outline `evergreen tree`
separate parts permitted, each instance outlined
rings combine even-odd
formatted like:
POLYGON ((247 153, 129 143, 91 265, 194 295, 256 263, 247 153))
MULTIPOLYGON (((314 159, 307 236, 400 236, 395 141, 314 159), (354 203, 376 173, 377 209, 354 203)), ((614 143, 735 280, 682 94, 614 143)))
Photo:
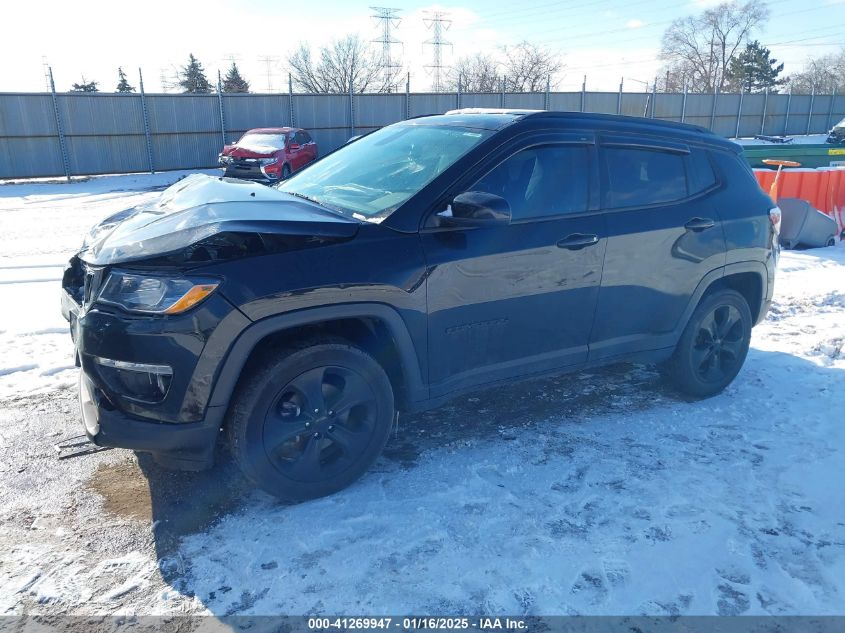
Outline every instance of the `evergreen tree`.
POLYGON ((81 83, 76 83, 72 84, 71 92, 98 92, 98 82, 94 81, 87 82, 83 75, 81 83))
POLYGON ((135 88, 130 85, 121 67, 119 67, 118 70, 119 81, 116 88, 116 92, 121 93, 128 93, 135 92, 135 88))
POLYGON ((239 70, 235 62, 233 61, 222 82, 222 91, 229 93, 249 93, 250 83, 244 79, 240 74, 239 70))
POLYGON ((756 40, 747 44, 744 50, 732 59, 727 71, 726 82, 730 89, 738 90, 742 89, 746 92, 761 92, 767 89, 773 89, 783 84, 785 80, 777 78, 784 68, 784 63, 778 64, 776 59, 771 57, 771 51, 756 40))
POLYGON ((212 87, 205 75, 204 70, 200 62, 190 53, 188 64, 182 68, 179 74, 179 84, 185 93, 198 93, 203 94, 212 92, 212 87))

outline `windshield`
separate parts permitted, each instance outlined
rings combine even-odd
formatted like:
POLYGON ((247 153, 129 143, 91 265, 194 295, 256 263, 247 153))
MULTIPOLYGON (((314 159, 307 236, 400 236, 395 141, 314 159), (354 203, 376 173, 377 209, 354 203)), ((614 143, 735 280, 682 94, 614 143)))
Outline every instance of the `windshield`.
POLYGON ((237 145, 242 148, 247 149, 271 149, 275 150, 282 149, 285 143, 285 134, 255 133, 247 133, 238 141, 237 145))
POLYGON ((491 135, 490 131, 453 127, 414 125, 394 125, 376 131, 327 156, 307 169, 278 185, 279 190, 309 198, 318 203, 349 215, 356 215, 371 221, 379 221, 387 216, 485 138, 491 135))

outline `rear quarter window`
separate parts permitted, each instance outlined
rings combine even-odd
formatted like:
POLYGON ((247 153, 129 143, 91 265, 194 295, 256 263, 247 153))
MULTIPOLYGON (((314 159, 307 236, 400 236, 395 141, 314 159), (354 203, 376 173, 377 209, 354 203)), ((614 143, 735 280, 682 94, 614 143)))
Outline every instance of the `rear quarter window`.
POLYGON ((713 187, 718 181, 707 151, 699 148, 693 148, 687 158, 687 167, 689 190, 690 195, 695 195, 713 187))

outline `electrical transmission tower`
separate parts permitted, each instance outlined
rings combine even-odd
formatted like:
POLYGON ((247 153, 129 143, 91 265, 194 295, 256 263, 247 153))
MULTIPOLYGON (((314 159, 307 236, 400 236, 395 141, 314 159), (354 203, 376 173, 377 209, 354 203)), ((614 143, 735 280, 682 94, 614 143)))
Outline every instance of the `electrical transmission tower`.
POLYGON ((443 88, 443 70, 445 67, 442 60, 442 48, 445 46, 452 46, 451 42, 444 40, 442 33, 450 28, 452 21, 447 17, 449 13, 438 11, 425 11, 430 16, 423 19, 425 26, 433 31, 433 37, 423 43, 433 47, 433 59, 432 64, 425 66, 431 71, 433 79, 432 86, 434 92, 440 92, 443 88))
POLYGON ((385 91, 389 92, 393 92, 395 85, 395 78, 401 65, 393 61, 391 51, 393 44, 401 44, 401 41, 392 38, 391 33, 391 28, 397 28, 402 19, 396 16, 401 9, 396 8, 371 6, 370 9, 376 12, 371 17, 381 22, 381 38, 372 41, 382 44, 382 56, 381 63, 384 74, 385 91))
POLYGON ((268 93, 272 93, 272 69, 273 65, 279 63, 279 57, 275 56, 261 56, 258 61, 266 65, 267 91, 268 93))

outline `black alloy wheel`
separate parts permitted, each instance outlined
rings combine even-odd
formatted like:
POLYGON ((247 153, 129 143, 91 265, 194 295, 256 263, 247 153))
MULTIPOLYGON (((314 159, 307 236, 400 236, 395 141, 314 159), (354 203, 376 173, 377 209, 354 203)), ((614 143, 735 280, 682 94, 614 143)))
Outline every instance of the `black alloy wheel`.
POLYGON ((236 390, 226 423, 229 447, 237 463, 248 479, 268 493, 286 500, 303 500, 323 496, 341 490, 359 478, 377 458, 387 441, 394 418, 394 400, 391 382, 381 365, 365 351, 346 342, 335 339, 313 339, 285 349, 268 350, 245 371, 236 390))

